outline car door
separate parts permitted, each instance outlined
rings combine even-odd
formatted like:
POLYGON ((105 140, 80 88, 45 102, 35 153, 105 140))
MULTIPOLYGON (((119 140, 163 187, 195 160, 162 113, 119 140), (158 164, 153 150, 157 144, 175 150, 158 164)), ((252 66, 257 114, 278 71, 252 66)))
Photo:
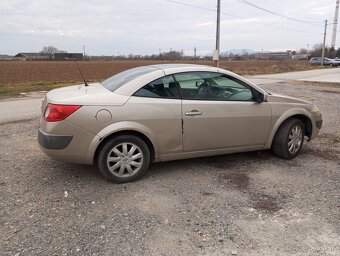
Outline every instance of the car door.
POLYGON ((147 84, 138 90, 133 94, 125 108, 124 114, 129 118, 147 127, 148 131, 152 136, 157 144, 157 150, 160 155, 167 154, 178 153, 182 152, 182 130, 181 107, 181 100, 178 87, 175 82, 173 76, 165 76, 147 84))
POLYGON ((175 74, 174 77, 179 85, 182 98, 183 142, 183 151, 188 152, 234 148, 238 148, 260 146, 264 145, 269 132, 271 121, 271 109, 267 102, 258 103, 253 100, 253 88, 247 84, 233 77, 219 73, 211 72, 188 72, 175 74))

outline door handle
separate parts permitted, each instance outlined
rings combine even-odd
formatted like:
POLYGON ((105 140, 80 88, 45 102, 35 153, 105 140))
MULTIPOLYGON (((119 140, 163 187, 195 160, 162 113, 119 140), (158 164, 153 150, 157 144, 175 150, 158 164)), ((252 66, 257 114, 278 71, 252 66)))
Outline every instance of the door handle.
POLYGON ((188 116, 193 116, 202 115, 202 112, 201 112, 197 110, 193 110, 189 112, 186 112, 185 115, 188 116))

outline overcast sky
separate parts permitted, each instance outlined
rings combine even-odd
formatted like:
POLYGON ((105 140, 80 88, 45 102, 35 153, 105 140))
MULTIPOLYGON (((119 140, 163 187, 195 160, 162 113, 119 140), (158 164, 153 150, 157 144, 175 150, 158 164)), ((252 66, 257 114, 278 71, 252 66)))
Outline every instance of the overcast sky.
MULTIPOLYGON (((0 0, 0 54, 15 54, 19 52, 29 52, 40 51, 43 46, 52 45, 60 49, 70 52, 82 52, 82 46, 86 45, 87 53, 93 55, 110 55, 134 53, 141 54, 158 53, 159 49, 166 52, 171 48, 178 50, 184 50, 186 54, 191 54, 195 45, 200 53, 211 53, 215 45, 216 12, 182 5, 163 0, 28 0, 0 0)), ((248 0, 253 3, 286 16, 308 21, 319 22, 313 25, 288 20, 253 8, 243 4, 237 0, 222 0, 221 31, 221 51, 244 48, 258 50, 271 50, 298 49, 322 42, 323 36, 323 21, 327 18, 332 24, 334 16, 335 0, 248 0)), ((216 0, 176 0, 183 3, 201 6, 210 9, 216 9, 216 0)), ((332 26, 328 26, 327 45, 331 43, 332 26)), ((337 39, 337 47, 340 47, 340 34, 337 39)))

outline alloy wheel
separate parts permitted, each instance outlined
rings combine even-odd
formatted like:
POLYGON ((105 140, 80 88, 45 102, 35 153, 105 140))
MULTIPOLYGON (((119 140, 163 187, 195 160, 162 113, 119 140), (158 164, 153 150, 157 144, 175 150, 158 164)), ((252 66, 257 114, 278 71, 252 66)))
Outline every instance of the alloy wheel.
POLYGON ((302 144, 303 138, 303 134, 302 130, 300 126, 294 126, 291 130, 289 134, 288 141, 288 149, 291 154, 295 154, 300 148, 302 144))
POLYGON ((129 142, 130 143, 121 143, 112 148, 107 157, 107 165, 110 172, 114 175, 118 177, 128 177, 132 176, 138 172, 141 168, 143 163, 143 155, 142 151, 138 146, 134 144, 129 142))

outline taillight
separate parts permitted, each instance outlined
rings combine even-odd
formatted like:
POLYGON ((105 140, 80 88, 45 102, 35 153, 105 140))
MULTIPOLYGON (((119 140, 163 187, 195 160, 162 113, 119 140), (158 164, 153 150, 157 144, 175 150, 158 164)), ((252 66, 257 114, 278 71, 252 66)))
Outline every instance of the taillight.
POLYGON ((44 119, 48 122, 52 122, 61 121, 65 119, 81 107, 80 105, 62 105, 52 104, 48 104, 44 114, 44 119))

